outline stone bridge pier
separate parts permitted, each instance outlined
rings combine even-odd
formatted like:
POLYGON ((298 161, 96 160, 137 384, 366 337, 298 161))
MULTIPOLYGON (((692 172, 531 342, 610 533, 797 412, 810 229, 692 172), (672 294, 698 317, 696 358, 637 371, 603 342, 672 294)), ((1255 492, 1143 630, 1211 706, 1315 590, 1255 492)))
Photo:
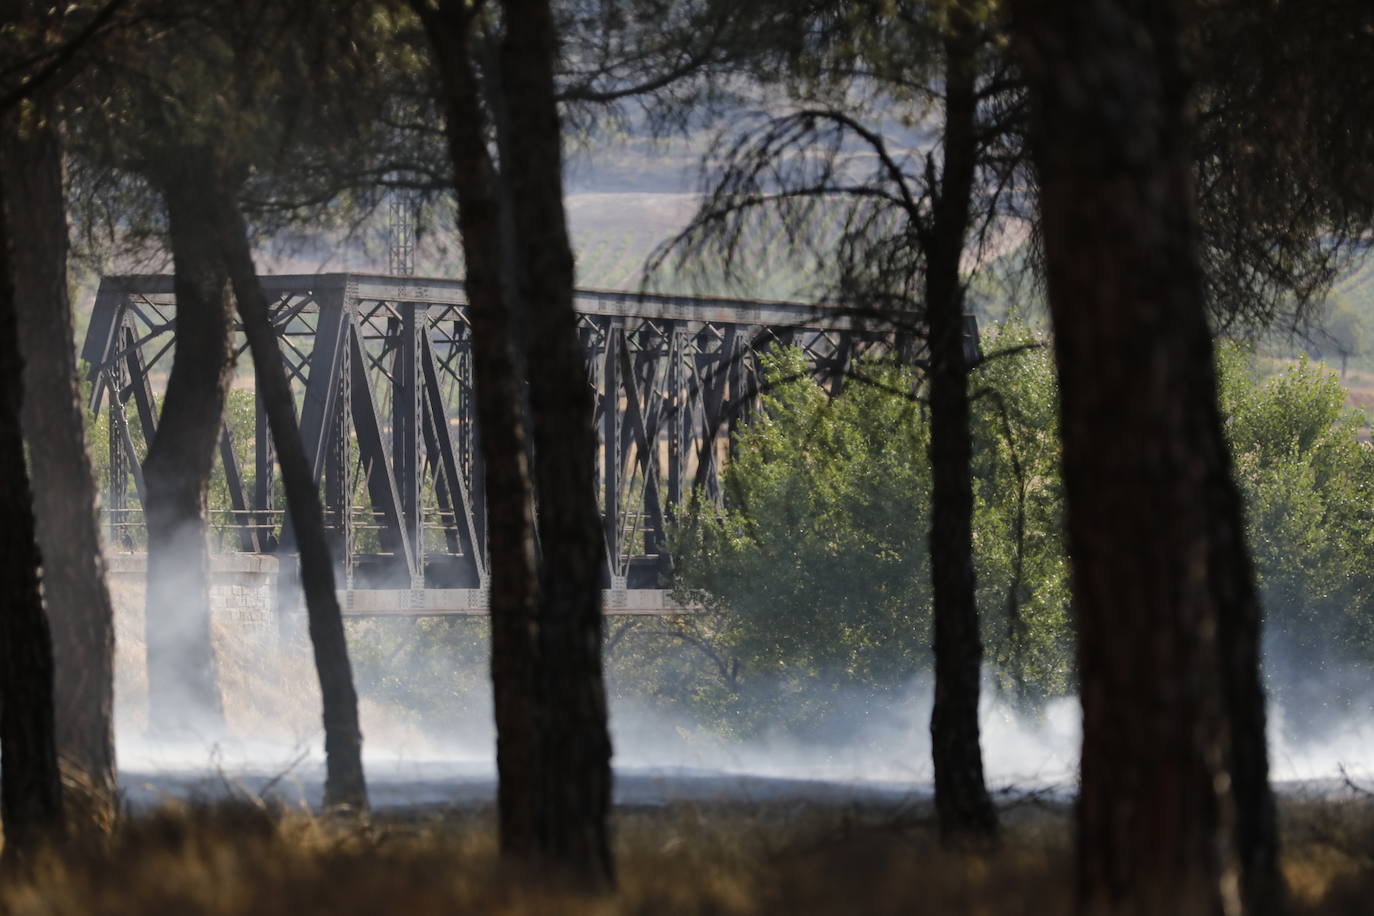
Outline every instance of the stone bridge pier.
MULTIPOLYGON (((212 623, 239 636, 266 641, 275 640, 282 625, 278 605, 279 560, 274 556, 262 554, 228 553, 211 555, 210 582, 210 603, 212 623)), ((117 613, 127 613, 142 619, 146 591, 147 557, 146 553, 111 553, 106 556, 107 572, 117 613)))

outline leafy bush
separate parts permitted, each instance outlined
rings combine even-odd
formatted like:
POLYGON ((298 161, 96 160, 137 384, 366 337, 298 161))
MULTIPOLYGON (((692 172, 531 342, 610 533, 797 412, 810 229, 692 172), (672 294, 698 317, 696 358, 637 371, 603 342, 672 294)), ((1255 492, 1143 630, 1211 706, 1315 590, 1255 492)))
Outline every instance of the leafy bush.
MULTIPOLYGON (((850 715, 855 693, 879 703, 930 669, 931 604, 926 543, 929 520, 928 424, 912 373, 879 364, 865 364, 837 399, 807 377, 800 353, 783 350, 765 361, 771 385, 759 416, 741 432, 726 478, 726 508, 697 506, 679 522, 674 543, 681 597, 700 602, 708 613, 626 642, 611 667, 637 689, 652 692, 656 682, 674 682, 696 712, 729 731, 751 735, 772 726, 814 729, 827 718, 850 715), (684 661, 683 648, 707 660, 684 661)), ((1347 407, 1336 374, 1304 360, 1266 380, 1248 349, 1225 344, 1218 355, 1220 396, 1248 514, 1249 534, 1266 615, 1269 690, 1288 707, 1290 720, 1312 723, 1321 707, 1342 708, 1365 691, 1374 650, 1374 571, 1366 560, 1374 550, 1374 449, 1360 440, 1362 418, 1347 407)), ((1063 534, 1056 391, 1051 357, 1028 330, 1012 328, 990 336, 985 349, 1010 353, 983 365, 973 383, 975 554, 978 593, 989 665, 1003 687, 1032 702, 1073 689, 1069 565, 1063 534)))
POLYGON ((1239 482, 1246 497, 1249 536, 1266 616, 1266 670, 1271 693, 1290 707, 1290 723, 1315 723, 1319 709, 1346 705, 1356 692, 1367 693, 1370 660, 1374 660, 1374 572, 1367 560, 1374 548, 1374 450, 1359 439, 1363 422, 1358 412, 1344 406, 1345 393, 1335 373, 1304 359, 1265 381, 1258 377, 1248 352, 1229 346, 1219 357, 1222 402, 1239 482))
MULTIPOLYGON (((780 723, 814 731, 827 716, 848 717, 854 692, 880 702, 930 670, 931 603, 927 546, 930 491, 928 422, 912 372, 876 362, 859 365, 843 396, 833 398, 807 375, 802 355, 786 349, 765 359, 770 386, 759 412, 736 442, 736 453, 725 475, 726 508, 695 505, 677 527, 674 542, 679 591, 710 612, 678 626, 695 628, 692 638, 733 661, 735 676, 715 679, 706 705, 745 734, 780 723)), ((975 386, 975 550, 986 635, 998 672, 1033 696, 1061 692, 1069 685, 1066 573, 1059 522, 1061 510, 1052 368, 1048 355, 1027 330, 996 334, 988 349, 1023 348, 987 364, 975 386)))

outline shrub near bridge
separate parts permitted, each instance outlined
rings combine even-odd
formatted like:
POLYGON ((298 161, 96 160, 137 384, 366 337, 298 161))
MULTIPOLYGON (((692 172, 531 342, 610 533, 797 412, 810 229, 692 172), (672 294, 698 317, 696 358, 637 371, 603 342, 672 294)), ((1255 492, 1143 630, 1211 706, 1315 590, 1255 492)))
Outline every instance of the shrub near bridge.
MULTIPOLYGON (((846 726, 860 724, 851 701, 857 696, 877 705, 904 695, 914 679, 929 672, 931 603, 926 539, 929 523, 928 423, 912 373, 889 365, 862 362, 836 399, 807 376, 801 354, 786 350, 767 358, 770 386, 761 412, 739 436, 736 456, 725 475, 726 508, 697 506, 676 529, 678 589, 711 612, 682 624, 739 666, 734 680, 718 678, 699 692, 708 709, 745 734, 781 724, 811 733, 828 720, 833 738, 846 740, 846 726)), ((1065 567, 1062 547, 1052 367, 1045 349, 1036 347, 990 362, 977 377, 975 392, 975 551, 990 659, 1007 684, 1018 684, 1029 697, 1062 692, 1069 684, 1065 567), (1025 509, 1024 538, 1017 540, 1018 507, 1025 509)), ((1006 330, 987 342, 989 350, 1035 343, 1029 330, 1006 330)))
MULTIPOLYGON (((854 697, 874 708, 905 695, 904 687, 931 669, 929 576, 925 546, 929 514, 928 428, 911 373, 888 366, 863 364, 837 399, 808 377, 800 353, 783 351, 769 357, 763 412, 738 436, 736 457, 725 475, 726 508, 697 505, 676 527, 677 588, 709 610, 704 615, 638 634, 632 629, 610 658, 615 683, 668 705, 680 705, 724 731, 748 736, 779 727, 844 739, 863 719, 854 715, 854 697)), ((1374 551, 1374 449, 1360 441, 1361 418, 1345 406, 1336 374, 1306 360, 1265 379, 1248 349, 1227 343, 1218 356, 1221 401, 1248 513, 1249 534, 1265 607, 1268 685, 1291 722, 1320 723, 1317 710, 1339 711, 1365 691, 1374 652, 1374 571, 1366 560, 1374 551)), ((1073 690, 1068 556, 1063 539, 1056 388, 1049 348, 1039 346, 990 360, 974 380, 975 559, 988 665, 1000 686, 1031 704, 1073 690)), ((987 335, 987 353, 1035 343, 1033 332, 1013 327, 987 335)))
POLYGON ((1249 538, 1257 569, 1266 619, 1266 678, 1271 694, 1286 707, 1286 726, 1307 731, 1329 724, 1327 713, 1337 713, 1368 693, 1374 650, 1374 572, 1368 560, 1374 550, 1374 449, 1360 439, 1363 417, 1345 405, 1345 393, 1335 373, 1304 359, 1267 379, 1259 378, 1253 361, 1241 347, 1227 347, 1219 357, 1222 401, 1238 476, 1247 500, 1249 538))

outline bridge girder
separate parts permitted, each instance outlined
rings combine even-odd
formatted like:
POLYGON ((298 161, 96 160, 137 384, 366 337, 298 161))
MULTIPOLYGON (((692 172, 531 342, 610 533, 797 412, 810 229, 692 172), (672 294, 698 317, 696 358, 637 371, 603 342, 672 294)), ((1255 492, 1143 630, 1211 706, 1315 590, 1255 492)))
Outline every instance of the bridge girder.
MULTIPOLYGON (((435 604, 454 603, 453 613, 471 613, 482 605, 486 568, 481 461, 472 386, 471 332, 461 280, 347 273, 261 277, 297 401, 300 429, 324 499, 327 523, 350 607, 357 613, 440 613, 435 604), (410 598, 384 598, 380 592, 410 593, 410 598)), ((801 347, 817 376, 841 379, 850 360, 888 348, 891 333, 854 317, 799 303, 577 290, 574 302, 595 400, 598 475, 607 548, 607 612, 662 612, 669 565, 666 536, 674 513, 694 491, 716 501, 732 435, 758 403, 761 387, 759 354, 778 341, 801 347)), ((130 502, 129 479, 141 504, 141 464, 157 423, 156 383, 167 369, 176 319, 172 276, 138 275, 102 279, 82 355, 89 367, 92 411, 106 410, 111 452, 105 506, 113 544, 132 545, 141 539, 141 515, 130 502)), ((218 523, 222 549, 291 553, 291 522, 277 508, 272 445, 259 401, 250 459, 225 429, 219 454, 231 509, 218 523)))

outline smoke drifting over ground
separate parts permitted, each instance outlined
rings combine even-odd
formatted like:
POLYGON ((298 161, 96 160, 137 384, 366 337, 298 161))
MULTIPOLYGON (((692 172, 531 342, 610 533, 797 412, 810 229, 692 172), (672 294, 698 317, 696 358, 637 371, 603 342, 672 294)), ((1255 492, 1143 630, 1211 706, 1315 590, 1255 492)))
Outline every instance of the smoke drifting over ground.
MULTIPOLYGON (((133 804, 152 803, 167 795, 267 790, 306 801, 314 795, 322 758, 319 691, 305 638, 247 630, 222 620, 213 625, 226 727, 194 730, 173 740, 150 740, 141 589, 118 590, 116 712, 117 740, 126 793, 133 804)), ((905 689, 879 697, 859 692, 826 701, 833 712, 814 728, 767 731, 749 740, 733 739, 638 696, 612 696, 611 722, 622 800, 646 801, 704 794, 745 795, 760 791, 776 794, 784 784, 809 794, 840 791, 924 795, 932 782, 928 726, 932 694, 928 678, 916 678, 905 689)), ((479 644, 457 662, 468 667, 461 691, 437 710, 414 709, 361 689, 360 708, 370 780, 377 805, 487 802, 495 765, 490 690, 479 644)), ((1056 698, 1031 711, 1019 708, 987 684, 981 716, 986 775, 991 789, 1073 789, 1079 744, 1079 708, 1075 697, 1056 698)), ((1289 713, 1280 702, 1271 705, 1272 774, 1277 781, 1374 778, 1374 719, 1369 702, 1352 702, 1353 687, 1345 682, 1330 708, 1289 713)), ((403 681, 428 675, 405 669, 409 652, 396 650, 388 677, 403 681)), ((408 638, 427 638, 417 627, 408 638)))

